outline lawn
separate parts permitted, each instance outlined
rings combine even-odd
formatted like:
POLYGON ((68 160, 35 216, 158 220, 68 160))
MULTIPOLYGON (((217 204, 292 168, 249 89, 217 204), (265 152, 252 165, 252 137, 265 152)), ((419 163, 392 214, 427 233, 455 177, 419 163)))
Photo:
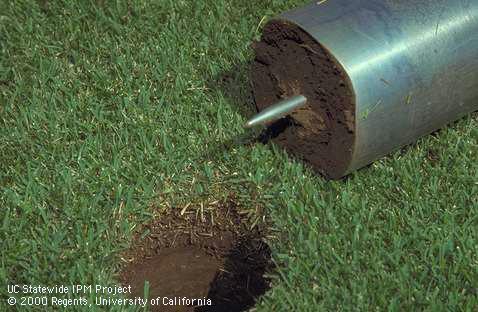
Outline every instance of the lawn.
MULTIPOLYGON (((129 248, 136 229, 169 210, 191 205, 191 210, 234 197, 250 227, 269 220, 271 234, 266 237, 277 268, 272 277, 272 288, 258 300, 257 311, 412 310, 478 310, 478 116, 477 112, 357 172, 342 181, 328 181, 315 175, 306 165, 292 159, 274 145, 249 142, 251 135, 241 128, 251 110, 247 66, 253 57, 250 43, 259 37, 264 22, 281 12, 299 5, 305 1, 119 1, 0 1, 0 281, 0 312, 14 309, 6 304, 7 284, 57 285, 88 284, 115 285, 123 251, 129 248)), ((64 311, 84 310, 77 306, 64 311)))

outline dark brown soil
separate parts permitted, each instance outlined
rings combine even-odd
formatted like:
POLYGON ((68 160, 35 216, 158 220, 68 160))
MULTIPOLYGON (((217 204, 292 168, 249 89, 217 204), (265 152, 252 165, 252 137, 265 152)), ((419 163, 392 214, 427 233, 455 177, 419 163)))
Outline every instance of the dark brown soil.
POLYGON ((324 175, 333 178, 340 178, 345 174, 351 159, 353 149, 355 128, 355 99, 351 83, 343 68, 327 50, 308 34, 297 26, 283 21, 275 20, 267 24, 263 32, 262 40, 254 45, 256 55, 252 70, 252 79, 255 101, 258 111, 283 99, 295 95, 302 94, 308 99, 307 106, 270 125, 268 131, 274 142, 284 147, 287 151, 311 164, 314 169, 324 175))
POLYGON ((179 305, 171 306, 163 305, 150 307, 152 311, 242 311, 253 307, 257 298, 269 288, 269 281, 263 276, 271 270, 270 251, 262 239, 262 230, 256 227, 252 230, 246 227, 235 203, 231 201, 217 204, 201 216, 202 209, 189 208, 182 212, 178 210, 168 215, 163 215, 157 220, 141 229, 134 241, 133 248, 125 253, 124 258, 127 263, 119 276, 124 286, 131 285, 133 290, 132 297, 143 295, 145 281, 149 282, 149 298, 178 298, 201 299, 207 304, 207 298, 212 305, 196 306, 179 305), (145 231, 149 233, 144 238, 140 238, 145 231))

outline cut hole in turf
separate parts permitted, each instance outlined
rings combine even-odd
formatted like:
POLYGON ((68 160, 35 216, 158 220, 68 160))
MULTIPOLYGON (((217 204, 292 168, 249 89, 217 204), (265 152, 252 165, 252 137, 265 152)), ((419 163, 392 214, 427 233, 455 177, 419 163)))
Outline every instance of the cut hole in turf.
POLYGON ((243 311, 253 307, 257 299, 269 289, 269 282, 264 275, 271 271, 270 250, 262 238, 262 231, 258 226, 251 230, 243 222, 236 205, 232 200, 225 203, 217 203, 215 207, 202 215, 197 210, 189 209, 189 213, 176 211, 168 215, 164 215, 142 229, 142 233, 149 233, 145 236, 140 234, 134 240, 133 248, 125 253, 123 258, 128 261, 120 275, 121 282, 132 287, 132 297, 144 297, 145 280, 149 282, 149 303, 154 298, 156 305, 150 305, 152 311, 243 311))

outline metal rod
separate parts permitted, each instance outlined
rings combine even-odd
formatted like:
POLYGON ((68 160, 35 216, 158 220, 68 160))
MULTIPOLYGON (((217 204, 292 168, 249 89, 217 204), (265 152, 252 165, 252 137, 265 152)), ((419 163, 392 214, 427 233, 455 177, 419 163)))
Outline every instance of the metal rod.
POLYGON ((246 128, 250 128, 259 125, 264 125, 271 122, 279 119, 287 115, 298 108, 303 106, 307 103, 307 99, 302 95, 297 95, 281 101, 268 107, 262 111, 255 115, 250 119, 249 119, 245 125, 246 128))

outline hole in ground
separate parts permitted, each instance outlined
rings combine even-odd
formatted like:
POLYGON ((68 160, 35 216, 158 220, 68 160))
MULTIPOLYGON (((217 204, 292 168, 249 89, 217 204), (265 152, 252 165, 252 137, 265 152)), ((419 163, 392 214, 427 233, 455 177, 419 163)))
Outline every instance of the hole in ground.
POLYGON ((120 279, 124 286, 131 285, 132 291, 131 297, 144 297, 145 280, 149 282, 149 300, 151 311, 243 311, 253 307, 258 297, 262 295, 270 288, 269 281, 266 276, 273 268, 270 259, 270 249, 263 240, 264 230, 257 226, 251 229, 246 226, 235 202, 231 200, 226 202, 217 202, 214 207, 205 207, 201 210, 189 208, 185 211, 173 210, 171 214, 161 216, 138 232, 133 242, 133 247, 122 256, 127 262, 120 274, 120 279))

